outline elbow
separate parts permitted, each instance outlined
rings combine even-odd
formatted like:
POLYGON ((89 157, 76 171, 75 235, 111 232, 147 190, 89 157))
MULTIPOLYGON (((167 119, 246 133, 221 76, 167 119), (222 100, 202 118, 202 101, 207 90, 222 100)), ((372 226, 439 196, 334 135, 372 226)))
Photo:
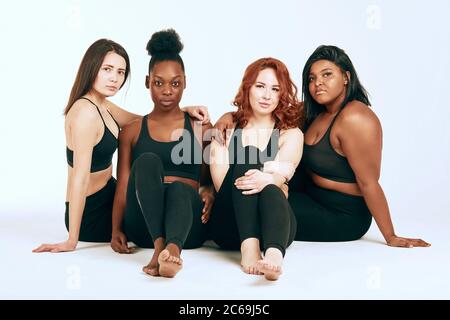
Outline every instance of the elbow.
POLYGON ((379 183, 377 179, 357 179, 357 183, 362 193, 364 194, 380 187, 379 183))

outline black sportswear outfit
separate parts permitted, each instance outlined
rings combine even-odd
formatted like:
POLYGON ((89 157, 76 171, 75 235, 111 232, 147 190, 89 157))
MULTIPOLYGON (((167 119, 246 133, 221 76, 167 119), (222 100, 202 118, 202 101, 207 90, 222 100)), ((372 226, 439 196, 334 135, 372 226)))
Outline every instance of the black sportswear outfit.
MULTIPOLYGON (((116 180, 112 177, 103 188, 90 196, 86 197, 86 200, 81 223, 79 241, 98 242, 111 242, 112 218, 112 210, 116 184, 116 180)), ((112 157, 118 146, 118 140, 107 126, 97 105, 85 97, 79 98, 87 100, 95 106, 101 118, 104 125, 104 133, 100 141, 94 147, 92 153, 91 167, 90 171, 91 173, 107 169, 112 163, 112 157)), ((66 155, 69 166, 73 167, 73 151, 66 147, 66 155)), ((69 202, 65 202, 65 224, 68 231, 69 229, 69 202)), ((120 128, 114 117, 110 114, 119 129, 120 128)))
POLYGON ((333 149, 330 139, 330 133, 334 123, 339 114, 338 112, 321 140, 313 145, 304 144, 303 159, 289 185, 290 189, 288 200, 294 212, 298 222, 295 240, 310 241, 349 241, 361 238, 368 230, 371 224, 372 216, 362 196, 355 196, 319 187, 312 182, 308 172, 312 172, 327 179, 340 182, 351 183, 356 183, 355 175, 346 158, 340 155, 333 149), (296 192, 299 183, 303 184, 305 192, 296 192))
POLYGON ((242 146, 242 129, 236 129, 233 134, 228 148, 230 156, 230 167, 216 196, 209 224, 211 237, 221 248, 233 250, 240 249, 241 242, 248 238, 259 238, 262 251, 272 247, 279 249, 284 256, 286 249, 294 239, 296 228, 296 220, 287 200, 280 188, 272 184, 268 185, 259 193, 252 195, 243 195, 242 190, 235 188, 234 181, 238 178, 244 176, 249 169, 262 169, 263 162, 275 159, 278 149, 279 130, 273 130, 268 144, 265 150, 261 151, 254 146, 242 146))
POLYGON ((185 113, 185 121, 183 134, 178 141, 168 142, 160 142, 155 140, 150 136, 147 124, 148 115, 143 118, 140 134, 136 143, 132 150, 132 165, 127 190, 126 209, 123 223, 123 227, 128 239, 140 247, 152 248, 154 240, 164 236, 166 243, 174 243, 181 249, 197 248, 201 246, 206 238, 206 227, 201 221, 203 203, 198 193, 192 186, 178 181, 170 183, 164 183, 164 176, 178 176, 200 181, 201 159, 202 149, 194 134, 188 114, 185 113))

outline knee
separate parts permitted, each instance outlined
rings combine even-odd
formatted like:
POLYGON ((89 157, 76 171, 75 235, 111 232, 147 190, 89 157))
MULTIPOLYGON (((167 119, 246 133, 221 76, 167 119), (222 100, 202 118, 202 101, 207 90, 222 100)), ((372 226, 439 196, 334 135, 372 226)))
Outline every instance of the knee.
POLYGON ((187 195, 188 188, 190 188, 191 187, 182 182, 178 181, 174 181, 167 186, 167 191, 171 192, 170 193, 178 195, 183 196, 187 195))
POLYGON ((284 195, 279 187, 274 184, 270 184, 263 188, 264 189, 260 192, 260 196, 263 197, 272 197, 280 195, 284 195))
POLYGON ((161 160, 158 155, 157 155, 153 153, 149 152, 141 155, 134 161, 131 171, 139 171, 146 170, 144 171, 154 170, 161 171, 163 167, 161 160))

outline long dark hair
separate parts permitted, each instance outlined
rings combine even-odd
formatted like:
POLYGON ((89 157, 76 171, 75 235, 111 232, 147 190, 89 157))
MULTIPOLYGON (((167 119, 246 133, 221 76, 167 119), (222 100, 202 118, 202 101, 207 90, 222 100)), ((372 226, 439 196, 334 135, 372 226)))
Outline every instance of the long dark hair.
POLYGON ((75 101, 90 91, 93 85, 105 57, 110 52, 114 52, 124 58, 126 62, 126 67, 124 81, 120 88, 122 88, 125 83, 130 72, 130 63, 128 55, 125 49, 121 45, 111 40, 105 39, 101 39, 94 42, 87 50, 81 62, 73 85, 71 91, 68 102, 64 110, 64 116, 68 113, 75 101))
POLYGON ((360 82, 355 69, 348 55, 341 49, 335 46, 325 45, 321 45, 316 49, 308 59, 304 67, 302 75, 302 96, 306 113, 306 127, 322 112, 327 108, 314 100, 309 91, 309 82, 308 80, 312 64, 319 60, 327 60, 332 62, 340 68, 342 72, 350 72, 350 79, 348 79, 348 84, 346 94, 343 102, 341 108, 345 107, 351 101, 356 100, 370 106, 370 103, 367 92, 360 82))

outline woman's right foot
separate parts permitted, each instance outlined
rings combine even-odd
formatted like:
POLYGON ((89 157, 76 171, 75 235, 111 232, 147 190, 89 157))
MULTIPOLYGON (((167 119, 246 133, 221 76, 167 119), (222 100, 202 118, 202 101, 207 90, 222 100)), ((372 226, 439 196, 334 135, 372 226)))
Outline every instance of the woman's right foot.
POLYGON ((264 259, 258 261, 257 264, 258 271, 263 274, 267 280, 274 281, 278 279, 282 272, 282 268, 283 256, 280 250, 272 248, 267 249, 265 254, 264 259))
POLYGON ((164 249, 164 243, 165 239, 163 238, 158 238, 154 243, 154 252, 152 257, 149 263, 141 269, 147 274, 153 276, 159 276, 159 270, 158 257, 163 249, 164 249))
POLYGON ((259 244, 259 240, 256 238, 248 238, 241 243, 241 252, 242 256, 241 261, 241 266, 243 271, 248 274, 261 275, 262 273, 258 271, 257 265, 257 261, 261 260, 262 258, 260 251, 259 244))

